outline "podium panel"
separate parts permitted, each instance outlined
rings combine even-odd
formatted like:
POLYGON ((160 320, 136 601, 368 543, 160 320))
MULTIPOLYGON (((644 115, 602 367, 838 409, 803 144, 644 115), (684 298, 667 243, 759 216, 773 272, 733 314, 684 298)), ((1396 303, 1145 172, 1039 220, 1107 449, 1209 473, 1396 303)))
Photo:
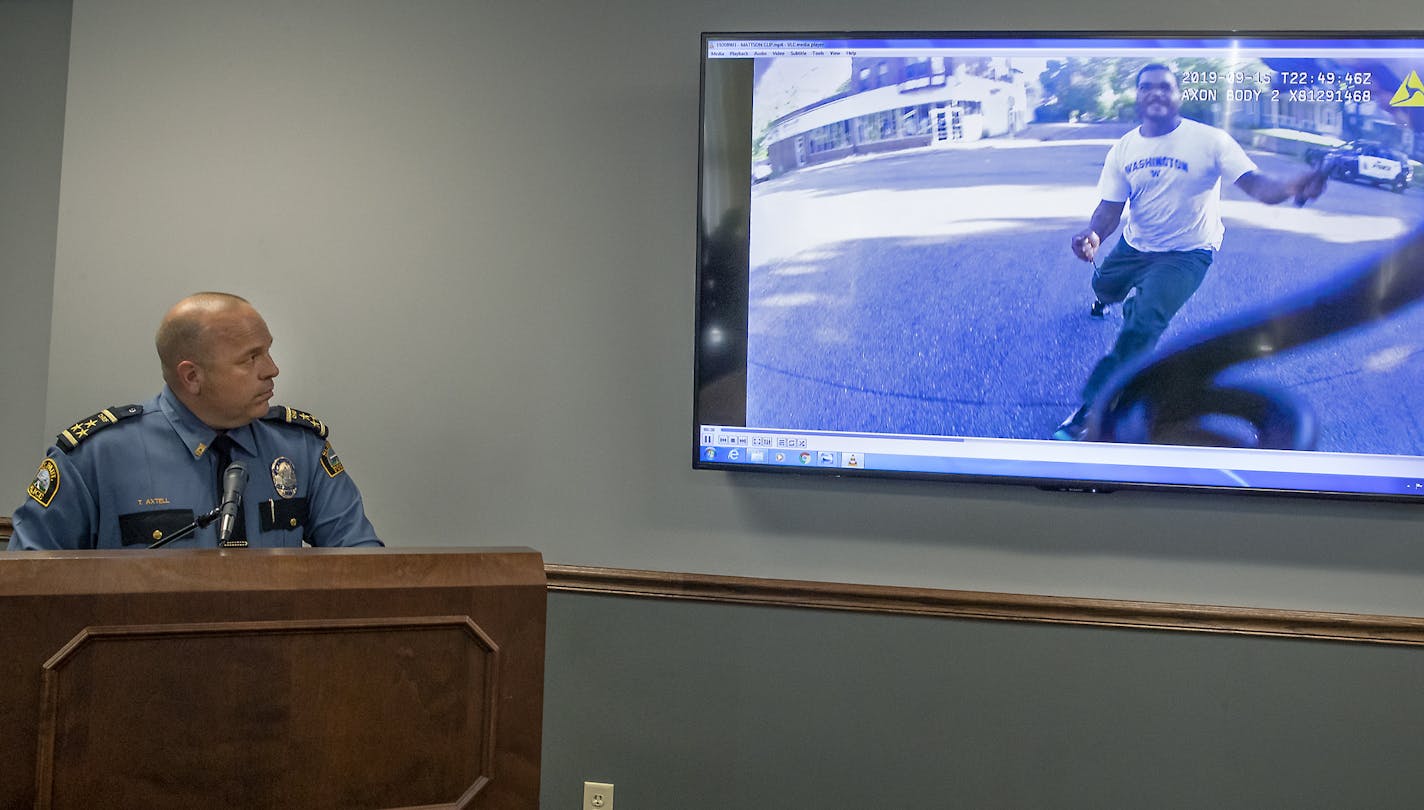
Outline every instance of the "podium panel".
POLYGON ((302 550, 0 553, 0 668, 6 687, 0 711, 0 740, 10 756, 0 774, 0 807, 285 808, 533 808, 538 806, 545 600, 542 559, 528 549, 302 550))

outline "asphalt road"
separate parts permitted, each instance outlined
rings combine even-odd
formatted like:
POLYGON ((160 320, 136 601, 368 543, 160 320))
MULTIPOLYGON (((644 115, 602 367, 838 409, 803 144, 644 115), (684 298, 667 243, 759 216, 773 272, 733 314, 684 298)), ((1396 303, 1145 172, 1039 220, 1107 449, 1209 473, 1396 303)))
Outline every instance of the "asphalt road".
MULTIPOLYGON (((1109 348, 1122 321, 1116 308, 1103 321, 1089 318, 1091 266, 1074 258, 1067 244, 1097 204, 1095 185, 1104 154, 1120 128, 1099 139, 986 141, 977 146, 889 154, 807 169, 753 187, 748 363, 748 424, 800 429, 1044 439, 1077 404, 1079 388, 1095 361, 1109 348)), ((1222 197, 1227 237, 1205 282, 1174 320, 1159 349, 1257 306, 1315 287, 1377 254, 1424 220, 1424 187, 1399 194, 1365 185, 1332 182, 1323 198, 1306 207, 1264 206, 1231 187, 1222 197)), ((1424 305, 1417 304, 1385 321, 1229 371, 1230 376, 1288 388, 1314 408, 1322 428, 1319 450, 1424 455, 1424 305)), ((1301 161, 1268 153, 1251 153, 1262 169, 1285 177, 1308 169, 1301 161)))

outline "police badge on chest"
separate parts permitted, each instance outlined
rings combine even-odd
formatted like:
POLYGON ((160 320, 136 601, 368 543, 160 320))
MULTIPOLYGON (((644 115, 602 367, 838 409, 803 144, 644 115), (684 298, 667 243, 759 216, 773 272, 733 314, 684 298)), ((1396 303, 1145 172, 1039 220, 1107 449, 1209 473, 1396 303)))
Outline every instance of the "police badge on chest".
POLYGON ((281 456, 273 460, 270 467, 271 479, 278 498, 261 503, 259 507, 262 531, 292 531, 304 525, 307 519, 308 503, 305 497, 296 497, 298 490, 298 475, 294 464, 290 458, 281 456))

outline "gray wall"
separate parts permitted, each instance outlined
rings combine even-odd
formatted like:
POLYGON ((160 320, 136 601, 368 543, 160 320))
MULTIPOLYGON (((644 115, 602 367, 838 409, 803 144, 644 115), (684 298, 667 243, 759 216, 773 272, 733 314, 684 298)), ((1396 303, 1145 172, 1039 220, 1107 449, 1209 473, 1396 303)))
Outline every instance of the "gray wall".
POLYGON ((49 374, 49 349, 66 78, 68 65, 70 6, 68 0, 0 0, 0 333, 0 488, 0 512, 7 513, 34 475, 36 464, 48 441, 49 425, 45 417, 45 382, 49 374))
POLYGON ((1196 634, 968 621, 551 594, 546 685, 542 808, 577 809, 583 780, 612 782, 620 810, 698 808, 936 810, 940 808, 1212 810, 1417 808, 1424 793, 1424 737, 1417 732, 1424 717, 1424 656, 1419 649, 1196 634))
MULTIPOLYGON (((552 562, 1000 591, 1424 615, 1424 527, 1419 510, 1389 505, 1128 494, 1094 497, 1005 487, 808 481, 691 471, 689 453, 699 31, 772 27, 1057 27, 1272 26, 1283 11, 1215 3, 1148 9, 1120 0, 1082 11, 1024 2, 956 6, 922 0, 898 0, 872 12, 865 3, 689 3, 675 13, 651 0, 545 6, 498 2, 78 0, 74 6, 54 289, 66 292, 54 310, 48 385, 45 434, 100 407, 147 398, 159 384, 150 335, 164 308, 185 292, 217 287, 246 293, 265 313, 277 340, 278 398, 324 418, 381 534, 393 545, 484 543, 533 545, 552 562)), ((1291 27, 1408 22, 1411 3, 1377 0, 1366 5, 1289 12, 1291 27)))
MULTIPOLYGON (((73 10, 57 220, 40 219, 30 248, 43 254, 45 225, 56 228, 52 309, 44 280, 17 318, 27 334, 50 335, 48 363, 28 369, 6 341, 6 405, 0 473, 17 505, 44 441, 66 422, 100 407, 147 398, 159 383, 151 330, 172 300, 198 288, 234 289, 259 304, 277 340, 279 398, 324 418, 381 534, 393 545, 521 544, 541 549, 549 562, 884 584, 1424 616, 1424 527, 1419 510, 1386 505, 1155 494, 1071 495, 1016 488, 730 476, 689 470, 698 33, 703 30, 978 27, 1127 28, 1421 26, 1414 2, 1383 0, 1307 11, 1283 2, 1150 7, 1118 0, 1083 8, 1020 0, 991 4, 891 2, 555 3, 317 0, 75 0, 73 10)), ((1408 748, 1399 729, 1369 731, 1381 715, 1417 727, 1421 712, 1405 693, 1419 675, 1412 651, 678 605, 557 595, 551 600, 545 806, 572 807, 581 778, 614 778, 636 807, 698 806, 715 772, 731 773, 721 795, 758 807, 758 798, 826 795, 813 777, 874 778, 904 753, 900 806, 934 806, 946 777, 933 771, 939 748, 970 736, 985 749, 947 772, 970 798, 994 795, 987 779, 1030 780, 1043 772, 1013 765, 1026 744, 1052 771, 1030 799, 1060 788, 1090 807, 1097 758, 1125 757, 1137 775, 1103 795, 1119 799, 1157 779, 1175 750, 1185 762, 1171 789, 1190 797, 1189 767, 1234 765, 1212 743, 1239 737, 1288 750, 1220 783, 1260 791, 1326 768, 1298 739, 1317 731, 1345 761, 1340 790, 1390 776, 1374 757, 1408 748), (1165 703, 1172 711, 1128 720, 1129 741, 1166 747, 1157 758, 1099 726, 1079 739, 1066 730, 1113 714, 1165 703), (706 773, 674 768, 660 756, 680 728, 706 773), (1218 684, 1246 657, 1247 682, 1226 694, 1192 682, 1194 672, 1218 684), (774 712, 767 722, 712 710, 742 702, 774 712), (838 707, 867 732, 860 741, 835 736, 838 707), (876 657, 845 669, 843 642, 876 657), (801 744, 789 773, 764 764, 801 744), (1310 701, 1329 692, 1327 708, 1312 715, 1310 701), (590 644, 608 637, 616 659, 590 644)), ((2 243, 8 287, 21 250, 2 243)), ((19 194, 0 186, 0 210, 14 211, 19 194)), ((16 19, 16 4, 0 1, 0 23, 16 19)))

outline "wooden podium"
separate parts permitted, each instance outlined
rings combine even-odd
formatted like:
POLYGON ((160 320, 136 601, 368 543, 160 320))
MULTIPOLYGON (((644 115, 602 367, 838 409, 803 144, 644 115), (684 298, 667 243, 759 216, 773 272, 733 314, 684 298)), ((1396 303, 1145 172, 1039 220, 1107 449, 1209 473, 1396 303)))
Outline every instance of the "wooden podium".
POLYGON ((284 549, 26 552, 0 553, 0 798, 2 808, 523 808, 538 807, 546 596, 542 558, 530 549, 284 549))

